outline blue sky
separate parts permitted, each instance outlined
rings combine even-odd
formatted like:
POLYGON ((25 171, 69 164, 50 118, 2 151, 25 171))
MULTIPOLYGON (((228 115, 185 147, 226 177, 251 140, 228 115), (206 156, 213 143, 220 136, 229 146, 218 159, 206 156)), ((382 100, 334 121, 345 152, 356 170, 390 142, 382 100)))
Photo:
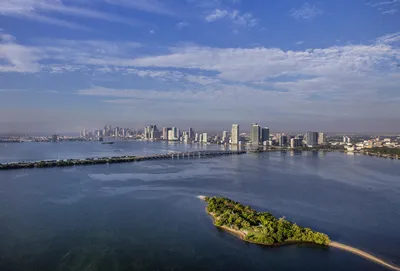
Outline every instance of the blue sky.
POLYGON ((0 132, 71 132, 86 128, 91 129, 109 124, 132 127, 153 123, 163 126, 193 126, 202 130, 228 129, 233 122, 249 126, 253 121, 269 126, 272 131, 381 132, 400 132, 400 0, 275 1, 271 0, 37 0, 1 0, 0 5, 0 132))

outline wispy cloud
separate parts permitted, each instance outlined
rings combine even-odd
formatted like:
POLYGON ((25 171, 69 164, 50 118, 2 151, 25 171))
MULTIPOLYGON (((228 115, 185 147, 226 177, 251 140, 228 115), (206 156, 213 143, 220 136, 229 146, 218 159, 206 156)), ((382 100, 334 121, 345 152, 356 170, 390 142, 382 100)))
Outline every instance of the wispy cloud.
POLYGON ((242 26, 251 28, 258 24, 258 20, 250 13, 242 13, 237 10, 230 11, 226 10, 216 9, 206 15, 205 20, 208 22, 212 22, 223 19, 228 19, 234 24, 238 26, 242 26))
POLYGON ((292 9, 289 14, 294 18, 297 19, 302 19, 311 20, 316 17, 324 13, 323 12, 323 11, 315 6, 316 5, 312 5, 307 2, 305 2, 300 8, 296 9, 292 9))
POLYGON ((390 9, 392 10, 383 11, 382 14, 394 14, 398 12, 398 10, 396 9, 390 9))
POLYGON ((23 18, 65 27, 76 29, 87 30, 88 28, 82 25, 80 25, 71 21, 62 20, 57 18, 57 14, 62 14, 71 16, 88 18, 108 21, 133 25, 138 23, 133 20, 98 11, 80 6, 66 5, 60 0, 14 0, 12 1, 2 1, 0 4, 0 15, 23 18))
POLYGON ((111 4, 118 5, 134 9, 151 13, 159 14, 163 15, 172 16, 174 17, 177 16, 173 10, 171 10, 169 6, 165 5, 164 1, 154 0, 104 0, 107 2, 111 4))
POLYGON ((398 12, 398 11, 400 7, 400 0, 383 0, 385 1, 379 0, 378 1, 374 0, 376 1, 367 2, 366 5, 377 10, 377 11, 381 12, 381 14, 385 15, 387 14, 392 15, 398 12))
POLYGON ((304 44, 304 41, 298 41, 294 44, 299 45, 304 44))

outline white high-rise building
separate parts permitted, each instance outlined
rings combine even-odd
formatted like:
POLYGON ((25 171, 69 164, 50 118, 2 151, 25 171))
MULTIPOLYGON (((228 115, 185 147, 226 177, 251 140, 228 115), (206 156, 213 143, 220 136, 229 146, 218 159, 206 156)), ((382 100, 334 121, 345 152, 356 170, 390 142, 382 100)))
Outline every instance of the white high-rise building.
POLYGON ((238 124, 234 124, 232 125, 231 138, 231 144, 234 145, 238 145, 239 143, 239 126, 238 124))
POLYGON ((198 141, 199 143, 203 143, 203 134, 199 134, 198 137, 198 141))
POLYGON ((175 134, 173 129, 167 131, 168 135, 168 137, 167 137, 169 141, 171 141, 175 140, 175 134))
POLYGON ((343 136, 343 143, 351 143, 351 141, 350 137, 346 136, 343 136))
POLYGON ((326 142, 326 135, 324 133, 320 132, 319 134, 318 132, 318 145, 324 145, 326 142))
POLYGON ((203 133, 203 135, 202 140, 203 138, 202 142, 204 143, 208 143, 208 134, 207 133, 203 133))
POLYGON ((261 130, 260 125, 256 124, 258 123, 253 123, 251 129, 251 135, 250 137, 252 145, 258 145, 260 142, 260 132, 261 130))
POLYGON ((223 131, 222 136, 222 141, 223 143, 227 143, 228 141, 228 132, 227 131, 223 131))

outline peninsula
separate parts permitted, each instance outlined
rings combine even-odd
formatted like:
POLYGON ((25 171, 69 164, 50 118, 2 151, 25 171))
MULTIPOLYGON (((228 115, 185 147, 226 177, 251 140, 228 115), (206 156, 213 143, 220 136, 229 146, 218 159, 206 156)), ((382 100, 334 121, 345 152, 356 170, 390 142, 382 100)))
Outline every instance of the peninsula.
POLYGON ((248 206, 245 206, 239 203, 224 197, 217 197, 197 196, 207 203, 206 212, 214 218, 214 225, 227 231, 247 242, 267 246, 275 246, 306 243, 327 246, 346 251, 362 257, 392 270, 400 271, 400 267, 362 250, 330 240, 328 235, 313 230, 309 228, 304 228, 290 222, 283 218, 278 219, 268 212, 258 212, 248 206))

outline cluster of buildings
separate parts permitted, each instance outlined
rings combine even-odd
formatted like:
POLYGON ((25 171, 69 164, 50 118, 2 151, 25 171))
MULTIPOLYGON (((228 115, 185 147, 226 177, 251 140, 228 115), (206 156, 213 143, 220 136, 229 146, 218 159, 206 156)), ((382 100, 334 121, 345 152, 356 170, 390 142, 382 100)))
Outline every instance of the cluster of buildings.
POLYGON ((89 139, 101 139, 104 137, 141 139, 155 141, 160 140, 207 144, 211 143, 236 145, 267 146, 272 146, 289 147, 293 148, 306 146, 313 147, 326 144, 326 137, 324 133, 318 132, 308 132, 305 134, 292 135, 284 134, 279 134, 271 135, 269 127, 263 127, 256 123, 253 123, 250 128, 250 133, 240 133, 240 126, 233 123, 230 131, 223 131, 219 134, 212 134, 205 132, 195 132, 191 126, 187 130, 183 131, 176 127, 168 127, 158 128, 157 125, 146 125, 142 131, 138 130, 118 127, 113 128, 107 124, 103 129, 95 129, 92 133, 86 130, 82 130, 79 137, 89 139))
POLYGON ((387 137, 382 139, 378 136, 370 139, 351 139, 351 138, 347 136, 343 136, 343 142, 338 143, 336 142, 333 144, 339 144, 344 145, 344 148, 349 151, 357 151, 365 149, 374 148, 386 147, 389 148, 400 148, 400 137, 387 137))

